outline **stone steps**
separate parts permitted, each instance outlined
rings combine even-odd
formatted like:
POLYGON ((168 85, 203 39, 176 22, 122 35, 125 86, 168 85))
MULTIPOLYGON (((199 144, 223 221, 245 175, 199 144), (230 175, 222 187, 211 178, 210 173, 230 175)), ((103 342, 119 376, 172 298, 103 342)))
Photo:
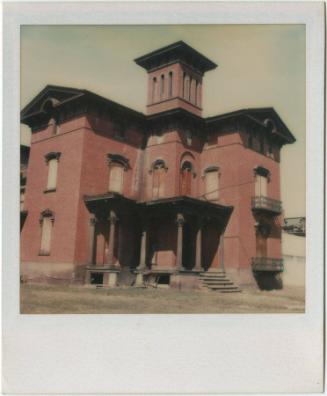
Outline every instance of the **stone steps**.
POLYGON ((216 271, 204 272, 199 274, 199 278, 202 284, 202 287, 210 290, 217 291, 223 293, 230 293, 241 292, 240 288, 236 285, 234 283, 231 279, 229 279, 224 270, 216 270, 216 271))

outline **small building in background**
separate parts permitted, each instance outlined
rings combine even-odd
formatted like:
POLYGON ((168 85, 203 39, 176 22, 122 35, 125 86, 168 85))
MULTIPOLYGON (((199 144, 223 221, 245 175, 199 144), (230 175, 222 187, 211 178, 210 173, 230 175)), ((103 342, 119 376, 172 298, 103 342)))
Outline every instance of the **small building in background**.
POLYGON ((304 287, 305 285, 306 250, 306 217, 294 217, 292 218, 285 218, 284 223, 282 237, 282 247, 284 264, 283 281, 284 286, 295 286, 304 287))

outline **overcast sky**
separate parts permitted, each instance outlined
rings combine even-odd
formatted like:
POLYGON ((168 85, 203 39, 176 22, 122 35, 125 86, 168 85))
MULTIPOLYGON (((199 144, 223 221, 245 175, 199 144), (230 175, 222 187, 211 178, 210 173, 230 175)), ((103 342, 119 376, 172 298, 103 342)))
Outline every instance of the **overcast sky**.
MULTIPOLYGON (((21 109, 47 84, 52 84, 89 90, 142 112, 146 112, 147 73, 133 62, 136 57, 179 40, 183 40, 213 61, 218 64, 218 68, 205 74, 203 100, 203 116, 212 116, 247 107, 274 107, 296 138, 295 144, 283 146, 281 159, 282 189, 282 199, 286 217, 305 216, 305 48, 305 25, 241 25, 100 26, 21 26, 21 109)), ((22 143, 29 143, 29 135, 28 128, 22 126, 22 143)))

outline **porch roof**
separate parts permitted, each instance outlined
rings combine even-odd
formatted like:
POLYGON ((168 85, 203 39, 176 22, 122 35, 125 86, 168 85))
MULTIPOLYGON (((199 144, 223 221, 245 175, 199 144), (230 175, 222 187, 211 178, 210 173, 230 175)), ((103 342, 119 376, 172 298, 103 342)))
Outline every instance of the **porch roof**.
POLYGON ((187 196, 177 196, 174 197, 158 199, 142 203, 148 213, 154 214, 154 212, 162 213, 165 212, 179 212, 186 215, 194 215, 205 218, 215 218, 219 220, 225 228, 233 210, 233 206, 228 206, 214 203, 187 196))

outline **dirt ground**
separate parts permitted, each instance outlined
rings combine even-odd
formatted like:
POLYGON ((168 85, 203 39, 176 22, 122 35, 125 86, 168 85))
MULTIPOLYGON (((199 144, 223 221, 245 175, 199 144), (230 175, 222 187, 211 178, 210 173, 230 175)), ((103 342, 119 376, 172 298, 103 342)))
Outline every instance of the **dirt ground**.
POLYGON ((115 314, 166 313, 191 313, 196 314, 213 313, 305 313, 305 293, 303 288, 294 287, 271 291, 261 291, 257 289, 243 289, 241 293, 231 293, 225 294, 213 291, 184 291, 168 289, 140 289, 136 288, 94 289, 72 286, 58 286, 21 284, 21 314, 104 314, 111 313, 115 314))

